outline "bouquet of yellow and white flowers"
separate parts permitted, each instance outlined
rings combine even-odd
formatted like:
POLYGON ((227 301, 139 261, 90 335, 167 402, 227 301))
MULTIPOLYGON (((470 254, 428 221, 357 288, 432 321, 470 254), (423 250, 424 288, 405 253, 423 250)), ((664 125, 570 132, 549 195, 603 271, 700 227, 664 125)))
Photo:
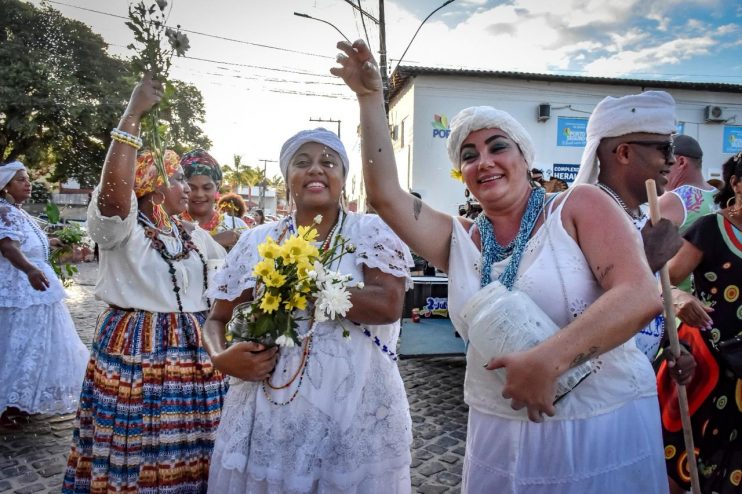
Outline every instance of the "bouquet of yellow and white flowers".
MULTIPOLYGON (((226 340, 256 341, 269 346, 274 345, 292 347, 313 333, 314 324, 344 316, 352 306, 348 286, 351 276, 332 271, 328 268, 346 253, 353 253, 356 248, 340 234, 336 235, 333 241, 331 232, 325 245, 319 248, 312 243, 317 239, 318 233, 315 227, 323 219, 319 214, 311 226, 298 228, 298 232, 288 237, 282 245, 269 237, 257 248, 262 260, 256 264, 253 271, 256 281, 254 300, 239 305, 234 309, 232 318, 227 325, 226 340), (299 336, 296 330, 300 320, 311 320, 310 327, 307 333, 299 336)), ((343 336, 349 337, 348 330, 343 330, 343 336)))

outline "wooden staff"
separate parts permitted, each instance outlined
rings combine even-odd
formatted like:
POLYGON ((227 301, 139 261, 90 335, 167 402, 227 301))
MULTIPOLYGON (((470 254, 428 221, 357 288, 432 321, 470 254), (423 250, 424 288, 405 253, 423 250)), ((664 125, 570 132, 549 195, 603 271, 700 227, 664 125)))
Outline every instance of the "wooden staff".
MULTIPOLYGON (((687 456, 687 462, 691 478, 691 486, 693 494, 701 494, 700 487, 689 409, 686 386, 675 382, 678 392, 679 407, 687 456)), ((676 359, 680 356, 681 350, 677 330, 668 268, 665 264, 660 271, 660 276, 662 289, 665 318, 665 326, 670 342, 670 350, 676 359)), ((645 183, 650 211, 650 219, 653 226, 661 219, 654 179, 648 179, 645 183)))

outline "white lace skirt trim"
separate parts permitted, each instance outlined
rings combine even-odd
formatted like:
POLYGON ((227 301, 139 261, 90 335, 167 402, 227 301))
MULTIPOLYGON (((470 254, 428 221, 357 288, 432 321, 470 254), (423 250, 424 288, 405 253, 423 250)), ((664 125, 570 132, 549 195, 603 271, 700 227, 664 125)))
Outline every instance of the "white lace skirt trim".
POLYGON ((638 493, 668 493, 668 486, 665 465, 658 404, 656 396, 631 401, 615 411, 586 419, 550 421, 539 424, 524 421, 504 419, 470 408, 467 440, 462 482, 462 494, 494 493, 505 494, 558 494, 591 493, 611 494, 638 493))
POLYGON ((88 350, 77 335, 73 321, 65 304, 61 301, 52 304, 36 305, 24 309, 0 308, 0 385, 0 413, 9 407, 15 407, 29 413, 70 413, 76 410, 83 379, 89 356, 88 350))

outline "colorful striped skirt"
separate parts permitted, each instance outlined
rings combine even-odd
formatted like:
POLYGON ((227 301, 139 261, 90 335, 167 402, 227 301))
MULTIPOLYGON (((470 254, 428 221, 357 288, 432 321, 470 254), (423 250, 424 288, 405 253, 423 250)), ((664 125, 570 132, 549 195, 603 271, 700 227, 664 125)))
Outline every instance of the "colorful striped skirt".
POLYGON ((177 314, 122 310, 109 308, 101 314, 83 384, 63 486, 62 493, 206 493, 210 457, 227 385, 222 375, 214 369, 202 343, 201 327, 206 318, 207 312, 177 314))

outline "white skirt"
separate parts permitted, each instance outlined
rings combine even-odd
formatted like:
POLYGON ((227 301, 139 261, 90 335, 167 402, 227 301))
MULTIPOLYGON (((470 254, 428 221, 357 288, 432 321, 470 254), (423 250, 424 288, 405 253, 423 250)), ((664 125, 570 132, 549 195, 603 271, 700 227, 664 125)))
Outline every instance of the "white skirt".
POLYGON ((504 419, 470 408, 465 458, 463 471, 462 494, 565 494, 588 493, 611 494, 642 493, 662 494, 668 491, 658 403, 656 396, 634 400, 611 412, 586 419, 574 420, 548 420, 542 423, 504 419))
POLYGON ((34 305, 23 309, 0 307, 0 414, 10 407, 14 407, 28 413, 70 413, 76 411, 82 382, 90 353, 76 332, 74 323, 64 301, 48 304, 34 305))

